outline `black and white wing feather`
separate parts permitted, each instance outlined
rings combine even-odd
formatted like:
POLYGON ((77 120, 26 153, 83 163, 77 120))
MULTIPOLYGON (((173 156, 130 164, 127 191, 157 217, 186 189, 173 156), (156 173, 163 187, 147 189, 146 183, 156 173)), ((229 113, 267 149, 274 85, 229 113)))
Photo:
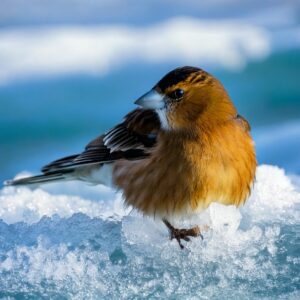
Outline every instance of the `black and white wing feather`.
POLYGON ((88 144, 83 152, 79 154, 66 157, 55 161, 43 167, 41 171, 45 174, 54 173, 94 164, 101 164, 114 161, 120 159, 142 159, 149 155, 149 150, 155 145, 157 134, 160 129, 160 123, 155 111, 151 110, 136 109, 127 115, 124 119, 124 121, 113 128, 105 134, 99 136, 88 144))

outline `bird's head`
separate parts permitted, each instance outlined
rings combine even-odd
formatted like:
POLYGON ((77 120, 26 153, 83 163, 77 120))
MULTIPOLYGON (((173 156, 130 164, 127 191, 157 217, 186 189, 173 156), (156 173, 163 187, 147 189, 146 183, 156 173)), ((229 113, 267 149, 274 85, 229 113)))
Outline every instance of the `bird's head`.
POLYGON ((154 109, 158 113, 161 123, 163 130, 181 130, 189 129, 198 124, 213 125, 231 118, 236 115, 236 110, 222 84, 214 77, 201 69, 193 67, 181 67, 170 72, 166 75, 147 93, 138 99, 135 103, 147 109, 154 109))

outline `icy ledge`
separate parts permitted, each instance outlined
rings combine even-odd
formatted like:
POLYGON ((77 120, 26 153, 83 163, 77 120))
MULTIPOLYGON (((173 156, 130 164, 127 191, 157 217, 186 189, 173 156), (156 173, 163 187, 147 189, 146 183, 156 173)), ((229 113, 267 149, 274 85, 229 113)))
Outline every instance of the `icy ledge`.
POLYGON ((18 297, 27 296, 37 297, 122 299, 149 298, 218 299, 266 299, 299 299, 299 288, 300 203, 299 178, 294 178, 293 182, 281 169, 271 166, 260 166, 257 171, 256 182, 251 197, 242 209, 214 204, 200 216, 199 222, 208 223, 212 229, 204 233, 204 240, 194 239, 182 252, 175 241, 169 242, 167 232, 160 222, 155 222, 123 208, 121 195, 101 186, 91 187, 76 183, 50 185, 45 189, 30 190, 26 188, 5 188, 0 191, 0 279, 0 296, 18 297))

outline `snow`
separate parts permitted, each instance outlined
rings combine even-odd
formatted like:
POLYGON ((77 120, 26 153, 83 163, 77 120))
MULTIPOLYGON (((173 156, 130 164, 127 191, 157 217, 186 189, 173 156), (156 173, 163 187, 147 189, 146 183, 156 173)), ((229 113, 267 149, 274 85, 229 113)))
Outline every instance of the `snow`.
POLYGON ((262 165, 258 167, 255 184, 250 198, 244 207, 240 209, 215 203, 199 216, 199 224, 205 222, 209 227, 203 232, 204 240, 197 238, 186 244, 186 248, 182 251, 175 240, 168 240, 168 232, 160 221, 144 217, 134 211, 123 207, 121 194, 101 186, 87 186, 81 183, 53 184, 36 189, 4 187, 0 192, 0 277, 0 296, 5 297, 34 297, 88 299, 94 298, 109 299, 165 298, 200 299, 298 299, 300 295, 299 288, 300 281, 299 238, 299 219, 300 205, 299 178, 287 176, 283 170, 273 166, 262 165))

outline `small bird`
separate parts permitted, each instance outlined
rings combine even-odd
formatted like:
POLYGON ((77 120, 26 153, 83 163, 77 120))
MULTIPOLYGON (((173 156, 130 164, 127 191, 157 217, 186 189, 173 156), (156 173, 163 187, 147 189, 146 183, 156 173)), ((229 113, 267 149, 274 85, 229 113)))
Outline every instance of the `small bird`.
POLYGON ((115 187, 123 192, 125 204, 134 208, 145 215, 160 218, 170 230, 170 238, 177 240, 181 248, 183 248, 182 240, 189 241, 191 237, 201 236, 199 225, 189 229, 177 229, 169 221, 177 217, 188 217, 197 214, 208 207, 213 202, 229 205, 241 206, 249 195, 254 179, 257 164, 254 143, 251 137, 249 123, 237 111, 229 96, 220 82, 207 72, 199 68, 187 66, 174 69, 163 77, 154 87, 135 102, 139 107, 125 116, 124 120, 109 131, 90 142, 82 153, 62 158, 42 167, 42 175, 7 181, 6 185, 40 184, 60 180, 78 180, 115 187))

